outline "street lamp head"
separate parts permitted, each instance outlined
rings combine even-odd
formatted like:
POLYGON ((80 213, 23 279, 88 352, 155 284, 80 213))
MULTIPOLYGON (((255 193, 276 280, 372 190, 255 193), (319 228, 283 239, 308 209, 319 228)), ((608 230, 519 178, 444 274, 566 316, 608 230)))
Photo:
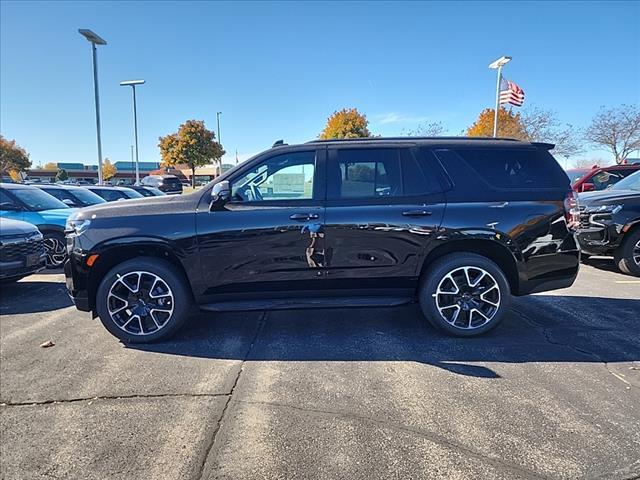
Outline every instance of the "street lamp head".
POLYGON ((127 80, 129 81, 124 81, 120 82, 120 85, 123 86, 131 86, 140 85, 145 83, 145 80, 127 80))
POLYGON ((224 112, 216 112, 218 116, 219 115, 223 113, 224 112))
POLYGON ((489 67, 491 69, 498 69, 498 68, 503 66, 506 64, 510 61, 511 61, 512 57, 508 56, 503 56, 498 59, 490 64, 489 67))
POLYGON ((95 33, 92 31, 88 29, 79 29, 78 32, 82 35, 90 42, 97 45, 105 45, 108 43, 107 42, 95 33))

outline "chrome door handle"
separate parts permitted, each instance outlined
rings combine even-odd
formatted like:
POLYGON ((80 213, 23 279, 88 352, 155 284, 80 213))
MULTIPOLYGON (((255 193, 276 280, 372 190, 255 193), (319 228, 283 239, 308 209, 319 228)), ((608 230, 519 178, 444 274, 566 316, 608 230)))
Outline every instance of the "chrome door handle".
POLYGON ((416 210, 411 210, 402 212, 403 217, 404 216, 414 217, 421 216, 429 216, 433 214, 431 213, 433 212, 425 210, 420 209, 416 210))
POLYGON ((319 214, 307 213, 297 213, 290 215, 289 219, 293 220, 302 221, 306 221, 319 218, 319 214))

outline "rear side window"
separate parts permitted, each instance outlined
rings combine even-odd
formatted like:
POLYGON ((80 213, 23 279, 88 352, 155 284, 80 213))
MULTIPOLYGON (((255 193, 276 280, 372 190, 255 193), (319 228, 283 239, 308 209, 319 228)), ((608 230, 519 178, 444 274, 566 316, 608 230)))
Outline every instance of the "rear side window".
POLYGON ((532 149, 460 149, 455 151, 470 166, 473 172, 486 181, 491 186, 502 189, 563 188, 568 185, 568 177, 550 153, 546 150, 532 149))
POLYGON ((439 184, 433 175, 427 175, 423 167, 414 156, 412 150, 408 148, 368 148, 364 149, 344 149, 336 151, 336 156, 329 161, 328 172, 327 197, 331 199, 376 198, 388 197, 417 196, 432 193, 439 190, 439 184))

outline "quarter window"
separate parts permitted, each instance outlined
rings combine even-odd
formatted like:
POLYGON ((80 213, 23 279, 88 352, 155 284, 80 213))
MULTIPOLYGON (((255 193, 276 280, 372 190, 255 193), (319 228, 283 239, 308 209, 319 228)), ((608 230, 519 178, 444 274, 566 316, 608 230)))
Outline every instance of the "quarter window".
POLYGON ((315 150, 306 152, 293 152, 272 157, 261 163, 239 178, 233 181, 231 187, 233 202, 245 202, 312 199, 315 169, 315 150))

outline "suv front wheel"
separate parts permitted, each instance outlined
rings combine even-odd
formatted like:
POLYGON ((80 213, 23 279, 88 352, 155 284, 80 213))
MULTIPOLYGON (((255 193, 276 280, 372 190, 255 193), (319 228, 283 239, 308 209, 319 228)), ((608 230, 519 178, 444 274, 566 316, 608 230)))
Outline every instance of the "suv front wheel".
POLYGON ((188 317, 191 304, 191 296, 186 287, 187 282, 169 262, 155 258, 137 258, 119 264, 107 273, 98 287, 96 298, 96 307, 99 318, 109 332, 123 341, 131 343, 146 343, 160 340, 170 337, 184 324, 188 317))
POLYGON ((493 262, 487 258, 476 254, 462 252, 447 255, 433 263, 424 274, 419 294, 420 303, 423 313, 433 326, 452 335, 466 337, 476 336, 491 330, 500 322, 509 308, 510 298, 509 284, 502 270, 493 262))

